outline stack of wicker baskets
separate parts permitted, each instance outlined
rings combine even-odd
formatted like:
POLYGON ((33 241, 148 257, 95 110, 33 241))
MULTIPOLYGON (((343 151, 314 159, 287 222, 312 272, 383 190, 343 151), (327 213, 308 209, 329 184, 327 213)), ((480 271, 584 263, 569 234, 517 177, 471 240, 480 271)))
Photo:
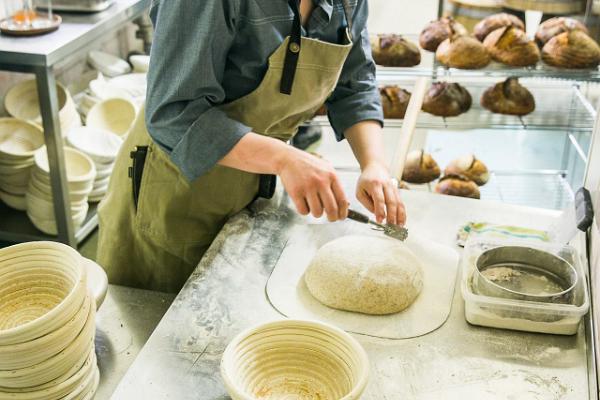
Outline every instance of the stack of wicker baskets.
POLYGON ((96 307, 86 285, 87 276, 81 256, 73 248, 53 242, 33 242, 0 249, 0 342, 0 400, 8 399, 15 400, 24 399, 31 400, 86 399, 92 398, 98 386, 99 376, 94 348, 95 320, 96 307))

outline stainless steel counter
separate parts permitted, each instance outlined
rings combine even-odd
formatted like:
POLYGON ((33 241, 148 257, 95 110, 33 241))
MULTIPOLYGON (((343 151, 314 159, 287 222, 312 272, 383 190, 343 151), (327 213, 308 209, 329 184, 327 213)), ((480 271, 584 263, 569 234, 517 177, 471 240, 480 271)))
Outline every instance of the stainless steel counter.
MULTIPOLYGON (((228 399, 219 374, 220 357, 227 344, 238 332, 255 324, 283 317, 270 305, 265 293, 265 285, 294 225, 307 222, 291 211, 287 198, 280 195, 278 200, 257 202, 251 211, 240 213, 228 223, 174 302, 115 391, 112 399, 228 399)), ((595 383, 588 379, 585 326, 581 325, 579 335, 567 337, 498 330, 471 326, 465 322, 463 301, 457 287, 449 319, 442 327, 432 333, 418 338, 392 341, 355 335, 368 352, 372 371, 370 382, 363 399, 372 400, 391 399, 414 400, 501 400, 590 400, 589 390, 595 390, 595 383)), ((476 220, 545 228, 555 219, 557 213, 496 203, 462 199, 419 192, 404 192, 403 196, 407 206, 410 227, 446 244, 453 245, 457 227, 463 223, 476 220)), ((355 178, 345 173, 342 178, 349 194, 355 178)))
POLYGON ((100 385, 95 400, 108 400, 116 387, 167 310, 175 295, 110 285, 105 301, 96 317, 96 351, 101 374, 100 385))

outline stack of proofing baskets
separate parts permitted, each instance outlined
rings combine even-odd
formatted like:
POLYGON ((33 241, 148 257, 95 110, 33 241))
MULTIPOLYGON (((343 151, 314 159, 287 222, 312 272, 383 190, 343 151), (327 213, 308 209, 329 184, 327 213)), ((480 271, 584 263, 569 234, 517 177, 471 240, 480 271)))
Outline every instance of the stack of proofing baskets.
POLYGON ((82 258, 77 251, 65 245, 52 242, 31 242, 0 249, 0 400, 26 400, 92 399, 98 386, 99 378, 94 346, 96 305, 87 289, 87 277, 82 258))

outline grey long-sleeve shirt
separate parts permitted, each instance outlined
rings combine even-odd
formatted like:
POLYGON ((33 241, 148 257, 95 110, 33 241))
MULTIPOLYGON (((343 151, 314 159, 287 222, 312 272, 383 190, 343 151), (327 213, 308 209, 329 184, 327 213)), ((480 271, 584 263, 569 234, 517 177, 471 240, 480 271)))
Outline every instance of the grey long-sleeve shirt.
MULTIPOLYGON (((150 135, 156 143, 169 153, 172 160, 191 182, 209 170, 234 147, 237 142, 253 129, 229 117, 216 106, 232 101, 249 93, 258 87, 268 67, 268 58, 291 32, 293 13, 286 0, 154 0, 151 9, 151 16, 155 29, 148 79, 146 122, 150 135)), ((329 118, 338 139, 342 140, 347 129, 358 122, 368 120, 384 121, 375 78, 375 69, 366 28, 368 9, 367 0, 349 0, 354 9, 353 28, 354 45, 345 64, 337 87, 327 102, 329 118)), ((339 28, 345 25, 342 0, 313 0, 316 6, 304 31, 305 36, 333 43, 338 43, 339 28)))

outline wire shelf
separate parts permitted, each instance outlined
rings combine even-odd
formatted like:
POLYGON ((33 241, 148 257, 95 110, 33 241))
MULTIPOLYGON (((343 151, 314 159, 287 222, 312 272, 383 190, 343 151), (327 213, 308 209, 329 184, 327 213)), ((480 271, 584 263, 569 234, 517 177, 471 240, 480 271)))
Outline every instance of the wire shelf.
MULTIPOLYGON (((565 171, 549 171, 541 170, 539 171, 491 171, 489 182, 480 188, 482 200, 489 200, 518 205, 547 209, 562 210, 574 199, 574 193, 566 179, 565 171)), ((435 183, 420 185, 408 185, 413 190, 434 192, 435 183)))
MULTIPOLYGON (((469 91, 473 99, 473 105, 468 112, 456 117, 444 118, 421 112, 418 118, 417 127, 425 129, 444 129, 453 130, 486 129, 535 130, 570 132, 591 132, 594 124, 594 117, 584 96, 578 96, 579 90, 576 85, 543 85, 538 82, 531 82, 523 80, 522 84, 530 89, 536 99, 536 110, 532 113, 522 117, 492 113, 481 106, 480 101, 482 93, 496 82, 461 82, 469 91)), ((318 116, 307 122, 308 125, 329 126, 328 117, 318 116)), ((401 128, 403 121, 399 119, 387 119, 384 124, 389 128, 401 128)), ((410 91, 414 82, 398 79, 393 82, 410 91)))
MULTIPOLYGON (((547 65, 541 61, 534 66, 530 67, 512 67, 496 62, 492 62, 485 68, 474 70, 466 70, 446 67, 436 61, 434 53, 420 49, 421 53, 421 63, 413 67, 387 67, 377 66, 377 74, 378 78, 405 76, 424 76, 444 78, 502 77, 513 76, 520 77, 543 78, 577 81, 594 82, 600 82, 600 69, 563 69, 557 68, 547 65)), ((418 35, 403 35, 405 38, 418 45, 418 35)))

